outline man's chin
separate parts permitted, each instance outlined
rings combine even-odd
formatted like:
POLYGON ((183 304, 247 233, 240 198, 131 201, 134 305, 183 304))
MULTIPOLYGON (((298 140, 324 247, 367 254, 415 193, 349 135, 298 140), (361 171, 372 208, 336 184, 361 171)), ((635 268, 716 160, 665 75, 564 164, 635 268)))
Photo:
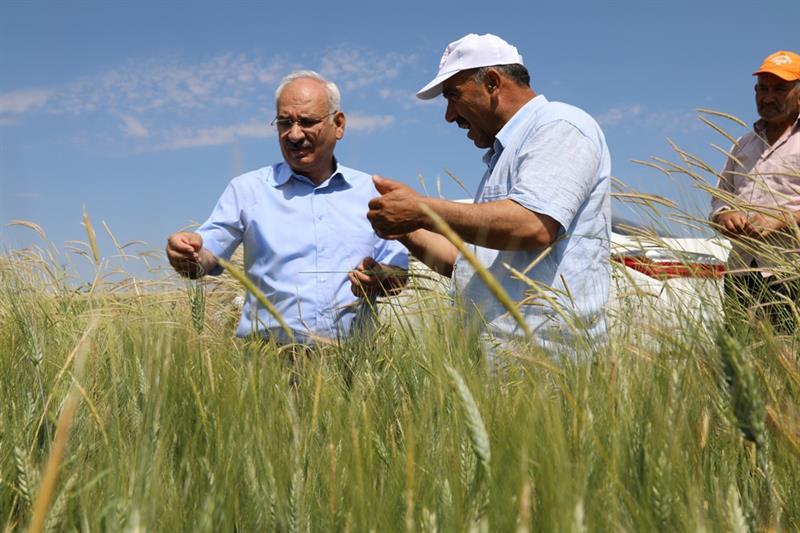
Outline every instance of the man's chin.
POLYGON ((307 153, 301 155, 289 154, 285 158, 290 167, 295 168, 301 168, 310 166, 313 162, 313 157, 311 153, 307 153))
POLYGON ((779 112, 776 110, 764 110, 763 112, 759 111, 759 117, 765 121, 772 121, 781 120, 785 114, 779 112))

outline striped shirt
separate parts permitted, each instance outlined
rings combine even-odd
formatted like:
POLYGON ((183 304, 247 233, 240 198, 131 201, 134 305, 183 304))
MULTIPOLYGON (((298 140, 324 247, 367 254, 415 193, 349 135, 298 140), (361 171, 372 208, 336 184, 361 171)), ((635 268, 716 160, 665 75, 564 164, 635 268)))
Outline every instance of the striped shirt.
MULTIPOLYGON (((610 156, 602 131, 590 116, 578 108, 557 102, 550 102, 542 95, 538 95, 519 110, 497 135, 493 146, 483 157, 488 167, 475 198, 475 203, 509 199, 534 212, 550 216, 560 224, 559 237, 549 250, 541 249, 517 251, 497 250, 471 245, 471 250, 516 302, 520 303, 520 311, 538 343, 547 349, 573 345, 576 336, 593 340, 605 338, 606 324, 604 309, 608 299, 610 280, 610 156), (523 281, 511 274, 510 267, 524 273, 527 279, 523 281)), ((493 337, 506 339, 522 335, 520 328, 463 257, 458 257, 454 268, 453 282, 456 295, 473 311, 477 308, 493 337)))

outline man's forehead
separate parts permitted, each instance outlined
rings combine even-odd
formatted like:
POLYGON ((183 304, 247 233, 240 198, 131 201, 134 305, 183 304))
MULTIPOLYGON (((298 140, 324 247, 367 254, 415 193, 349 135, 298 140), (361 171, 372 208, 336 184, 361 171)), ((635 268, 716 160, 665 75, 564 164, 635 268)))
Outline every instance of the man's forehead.
POLYGON ((304 105, 313 106, 320 105, 324 106, 327 105, 327 95, 324 84, 320 83, 318 80, 301 78, 293 81, 284 87, 278 100, 278 106, 282 107, 286 105, 304 105))
POLYGON ((795 85, 797 81, 788 81, 774 74, 768 73, 761 73, 757 75, 758 83, 763 84, 767 84, 780 86, 784 85, 789 86, 795 85))
POLYGON ((469 70, 461 71, 446 80, 442 84, 442 90, 444 91, 451 90, 460 86, 468 82, 473 79, 474 68, 469 70))

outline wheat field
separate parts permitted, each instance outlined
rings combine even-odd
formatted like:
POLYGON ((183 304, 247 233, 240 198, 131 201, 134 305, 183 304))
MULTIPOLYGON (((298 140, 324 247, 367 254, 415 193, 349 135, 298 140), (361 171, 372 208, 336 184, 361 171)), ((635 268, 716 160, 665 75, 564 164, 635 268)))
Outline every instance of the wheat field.
MULTIPOLYGON (((498 356, 501 365, 487 366, 477 332, 467 327, 435 281, 420 275, 402 297, 382 304, 375 333, 306 352, 232 337, 238 310, 231 302, 242 289, 234 278, 189 282, 173 276, 157 283, 124 276, 111 282, 87 213, 87 242, 79 249, 97 272, 93 282, 74 287, 49 246, 7 252, 0 261, 0 522, 5 531, 288 531, 800 531, 800 368, 797 339, 778 336, 762 321, 733 333, 718 322, 700 323, 689 314, 678 317, 680 327, 654 322, 645 330, 617 320, 607 344, 582 351, 573 359, 557 359, 528 344, 498 356)), ((36 224, 17 222, 42 233, 36 224)))

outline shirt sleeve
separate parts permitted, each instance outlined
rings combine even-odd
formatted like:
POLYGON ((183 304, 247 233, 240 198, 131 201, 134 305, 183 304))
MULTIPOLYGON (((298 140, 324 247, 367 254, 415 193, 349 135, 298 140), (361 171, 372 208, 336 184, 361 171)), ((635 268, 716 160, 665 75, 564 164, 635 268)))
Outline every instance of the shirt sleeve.
POLYGON ((601 155, 598 146, 577 128, 565 120, 557 120, 541 127, 521 147, 516 161, 515 180, 511 187, 508 198, 536 213, 547 215, 555 220, 566 230, 596 184, 601 155))
MULTIPOLYGON (((723 211, 731 209, 730 205, 724 198, 728 197, 734 194, 733 173, 737 164, 732 157, 728 157, 715 187, 724 194, 716 194, 712 192, 710 220, 713 220, 716 215, 723 211)), ((730 149, 732 154, 735 146, 730 149)))
POLYGON ((375 246, 374 257, 377 262, 390 265, 408 270, 408 250, 399 241, 393 240, 385 240, 379 238, 375 246))
MULTIPOLYGON (((229 260, 236 248, 242 241, 244 230, 241 214, 240 195, 235 186, 235 182, 231 182, 222 194, 207 220, 198 228, 197 232, 203 239, 203 247, 218 257, 229 260)), ((222 274, 223 268, 219 266, 208 273, 212 275, 222 274)))

